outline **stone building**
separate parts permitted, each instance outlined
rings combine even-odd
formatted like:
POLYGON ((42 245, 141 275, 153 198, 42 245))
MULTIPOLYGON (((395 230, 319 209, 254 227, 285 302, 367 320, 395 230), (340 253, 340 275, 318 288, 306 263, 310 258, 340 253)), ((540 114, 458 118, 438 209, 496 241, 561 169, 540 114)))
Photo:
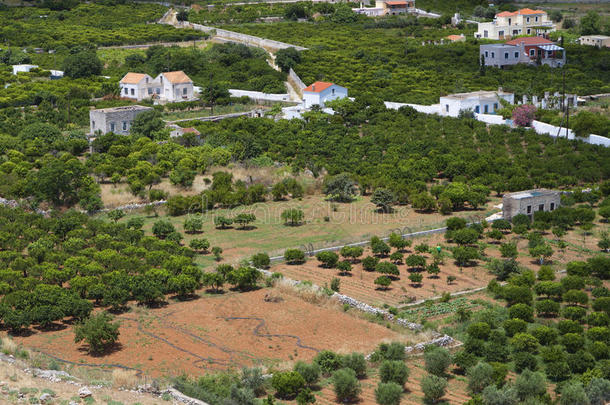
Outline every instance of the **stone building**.
POLYGON ((522 214, 528 215, 532 219, 535 212, 540 211, 553 211, 560 206, 561 194, 559 191, 544 189, 535 189, 505 194, 503 197, 503 218, 510 221, 515 215, 522 214))
POLYGON ((90 134, 92 135, 97 133, 97 131, 101 131, 101 134, 105 134, 111 132, 122 135, 129 135, 132 123, 136 117, 143 112, 152 110, 152 108, 138 105, 132 105, 128 106, 125 106, 101 109, 90 110, 90 134))

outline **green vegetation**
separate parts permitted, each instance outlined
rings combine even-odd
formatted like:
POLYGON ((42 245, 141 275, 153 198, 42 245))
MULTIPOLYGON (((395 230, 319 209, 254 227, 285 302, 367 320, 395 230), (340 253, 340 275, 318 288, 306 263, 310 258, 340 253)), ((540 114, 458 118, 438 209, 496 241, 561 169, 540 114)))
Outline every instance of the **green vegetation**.
MULTIPOLYGON (((397 17, 376 22, 368 21, 351 24, 337 24, 332 22, 306 23, 287 22, 266 24, 231 26, 232 30, 304 46, 310 49, 301 53, 301 60, 294 69, 305 83, 321 80, 333 82, 348 88, 351 96, 375 95, 386 101, 437 104, 439 95, 474 90, 497 90, 499 86, 518 95, 541 95, 546 91, 554 92, 561 89, 562 77, 558 69, 520 65, 505 69, 488 68, 481 72, 478 59, 479 45, 471 35, 472 30, 466 30, 467 42, 444 45, 420 45, 423 40, 438 40, 450 34, 464 32, 448 30, 424 29, 425 24, 434 27, 437 21, 410 17, 397 17)), ((609 92, 610 74, 606 67, 610 58, 610 50, 565 43, 567 55, 566 91, 582 95, 609 92), (586 80, 588 76, 597 80, 586 80)))

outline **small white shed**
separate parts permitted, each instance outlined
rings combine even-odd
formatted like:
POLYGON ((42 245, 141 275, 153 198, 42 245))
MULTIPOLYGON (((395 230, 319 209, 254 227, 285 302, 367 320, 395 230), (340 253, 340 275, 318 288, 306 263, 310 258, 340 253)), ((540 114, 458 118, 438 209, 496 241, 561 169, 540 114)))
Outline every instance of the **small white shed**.
POLYGON ((347 88, 331 83, 318 81, 303 89, 303 100, 304 106, 307 110, 314 105, 318 105, 323 108, 325 107, 325 102, 348 97, 348 92, 347 88))

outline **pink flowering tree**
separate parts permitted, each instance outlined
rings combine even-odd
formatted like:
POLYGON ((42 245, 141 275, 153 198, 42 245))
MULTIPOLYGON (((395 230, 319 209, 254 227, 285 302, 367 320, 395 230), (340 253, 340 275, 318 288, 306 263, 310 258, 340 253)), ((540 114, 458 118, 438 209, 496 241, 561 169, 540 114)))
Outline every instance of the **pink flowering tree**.
POLYGON ((513 122, 517 125, 523 127, 531 126, 530 125, 535 118, 536 108, 534 105, 529 104, 526 104, 515 107, 512 114, 513 122))

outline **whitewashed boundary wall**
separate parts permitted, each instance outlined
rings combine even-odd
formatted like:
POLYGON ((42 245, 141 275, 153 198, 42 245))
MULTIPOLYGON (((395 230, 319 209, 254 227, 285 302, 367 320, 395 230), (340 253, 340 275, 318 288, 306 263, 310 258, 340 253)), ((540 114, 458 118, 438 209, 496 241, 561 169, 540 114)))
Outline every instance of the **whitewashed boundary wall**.
POLYGON ((273 94, 254 91, 241 90, 237 89, 229 89, 229 92, 232 97, 241 97, 245 96, 255 101, 274 101, 279 102, 284 101, 288 102, 291 101, 288 94, 273 94))

